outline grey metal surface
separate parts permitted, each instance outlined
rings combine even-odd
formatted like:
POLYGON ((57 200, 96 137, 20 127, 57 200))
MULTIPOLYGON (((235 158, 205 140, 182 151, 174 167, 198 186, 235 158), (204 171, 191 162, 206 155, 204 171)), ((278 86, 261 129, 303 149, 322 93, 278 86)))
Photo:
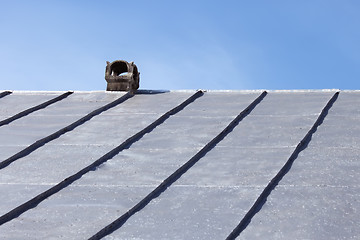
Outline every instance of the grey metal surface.
MULTIPOLYGON (((63 128, 87 114, 96 109, 122 96, 124 93, 87 92, 86 92, 76 92, 68 97, 41 110, 35 112, 25 117, 19 119, 7 125, 0 127, 0 146, 10 146, 9 148, 5 148, 0 154, 1 161, 15 154, 14 149, 15 145, 17 150, 21 146, 24 148, 38 140, 51 134, 62 128, 63 128)), ((8 102, 7 108, 12 109, 23 109, 23 107, 17 107, 23 103, 21 102, 14 101, 8 102)), ((48 94, 42 92, 37 98, 32 95, 28 95, 37 100, 45 100, 42 98, 53 98, 53 92, 48 94)), ((28 104, 23 104, 27 107, 28 107, 28 104)), ((10 94, 9 98, 13 96, 10 94)), ((5 100, 5 98, 0 100, 5 100)))
MULTIPOLYGON (((334 92, 309 91, 279 92, 270 92, 261 103, 225 138, 165 191, 128 220, 125 224, 104 239, 224 239, 242 219, 269 181, 280 169, 315 121, 318 115, 334 92)), ((0 236, 5 239, 86 239, 125 213, 141 200, 220 132, 232 119, 258 96, 261 92, 232 91, 228 92, 214 91, 209 92, 167 120, 130 147, 96 169, 15 219, 0 226, 0 236)), ((238 239, 356 239, 360 237, 357 221, 359 217, 359 150, 360 92, 342 92, 323 123, 314 135, 307 149, 300 153, 292 168, 272 193, 263 207, 238 239)), ((93 118, 84 124, 0 170, 0 216, 61 181, 97 159, 135 133, 139 131, 163 114, 189 97, 194 91, 182 91, 156 94, 139 94, 119 105, 93 118)), ((82 116, 90 111, 119 97, 118 93, 92 92, 76 93, 72 96, 48 107, 0 128, 0 154, 5 157, 15 153, 32 142, 82 116)), ((0 105, 6 99, 10 95, 0 99, 0 105)))
MULTIPOLYGON (((75 238, 81 230, 81 236, 89 237, 104 226, 125 212, 133 205, 152 190, 158 184, 174 171, 190 157, 197 152, 199 147, 205 144, 224 127, 241 111, 257 97, 260 93, 246 94, 236 93, 225 95, 214 93, 206 94, 177 114, 171 117, 138 142, 106 163, 95 171, 87 174, 81 179, 74 183, 73 187, 65 189, 46 200, 36 208, 25 213, 19 218, 3 225, 0 229, 0 235, 14 231, 23 236, 15 230, 18 226, 29 224, 33 227, 39 229, 38 237, 41 232, 44 237, 66 235, 66 238, 75 238), (63 221, 67 223, 70 230, 66 233, 54 230, 53 226, 57 223, 59 218, 45 213, 49 210, 47 206, 54 202, 62 202, 61 199, 70 198, 75 202, 80 201, 84 194, 90 199, 96 199, 98 208, 88 207, 87 211, 92 211, 92 218, 88 219, 87 215, 77 214, 76 205, 69 204, 60 211, 63 221), (110 210, 114 207, 106 204, 108 194, 96 194, 93 198, 91 193, 87 192, 74 196, 73 192, 80 192, 84 190, 84 186, 103 186, 99 192, 109 189, 119 193, 112 198, 118 203, 116 211, 110 210), (211 107, 210 102, 216 103, 223 108, 216 111, 211 107), (127 204, 129 198, 138 200, 127 204), (42 223, 44 216, 48 225, 42 223), (23 222, 23 218, 30 219, 23 222), (41 223, 35 226, 34 222, 41 223), (78 189, 77 191, 72 191, 73 188, 78 189), (78 221, 72 221, 75 217, 78 221), (218 103, 223 101, 222 106, 218 103)), ((180 100, 177 93, 170 93, 171 99, 180 100)), ((147 99, 156 102, 160 100, 155 95, 147 99)), ((142 120, 150 114, 141 114, 142 120)), ((140 126, 137 121, 135 126, 140 126)), ((89 202, 90 207, 94 203, 89 202)), ((82 130, 81 135, 85 134, 82 130)))
MULTIPOLYGON (((144 94, 135 96, 127 101, 128 104, 123 103, 95 117, 89 121, 48 144, 45 145, 29 155, 16 161, 7 167, 0 170, 1 178, 0 191, 3 192, 2 188, 7 189, 10 183, 13 189, 18 188, 19 197, 15 199, 9 199, 4 197, 0 210, 1 215, 9 211, 18 205, 23 203, 69 176, 75 173, 106 153, 114 147, 139 130, 150 123, 160 115, 169 110, 168 107, 177 105, 193 93, 177 93, 171 96, 167 93, 156 95, 148 95, 144 94), (37 188, 29 193, 21 194, 24 184, 34 185, 37 188), (141 105, 142 102, 148 102, 153 100, 153 108, 148 109, 141 105), (138 103, 138 115, 131 113, 138 103), (165 104, 155 104, 159 101, 163 101, 165 104), (113 121, 108 120, 113 117, 113 121)), ((56 118, 60 120, 65 118, 62 114, 56 118)))
POLYGON ((225 239, 251 206, 268 182, 277 172, 286 161, 296 145, 307 132, 326 103, 332 95, 328 93, 314 94, 295 93, 290 94, 282 93, 269 93, 267 97, 230 134, 165 192, 141 211, 128 220, 120 229, 111 234, 108 238, 123 239, 139 238, 140 239, 225 239))
POLYGON ((12 116, 20 112, 37 105, 47 101, 53 98, 62 94, 64 92, 26 92, 14 91, 9 95, 0 99, 0 121, 12 116))
POLYGON ((359 219, 360 200, 360 163, 359 159, 360 153, 360 137, 358 133, 360 120, 360 93, 342 92, 322 124, 314 135, 307 149, 300 153, 290 170, 270 196, 260 212, 254 217, 252 221, 238 239, 360 239, 359 219))

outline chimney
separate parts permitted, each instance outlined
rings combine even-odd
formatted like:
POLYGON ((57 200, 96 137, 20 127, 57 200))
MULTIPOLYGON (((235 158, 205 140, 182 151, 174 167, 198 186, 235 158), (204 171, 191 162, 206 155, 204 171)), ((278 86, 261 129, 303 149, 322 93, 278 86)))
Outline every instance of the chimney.
POLYGON ((133 94, 139 87, 139 77, 140 73, 139 73, 136 65, 132 62, 128 63, 127 61, 121 60, 117 60, 110 63, 107 61, 106 69, 105 74, 105 79, 107 82, 107 91, 129 91, 133 94))

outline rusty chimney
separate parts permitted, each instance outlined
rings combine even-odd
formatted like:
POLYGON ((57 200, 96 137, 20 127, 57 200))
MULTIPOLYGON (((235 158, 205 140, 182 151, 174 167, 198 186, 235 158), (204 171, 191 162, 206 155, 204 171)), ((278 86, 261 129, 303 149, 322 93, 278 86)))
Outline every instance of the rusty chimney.
POLYGON ((117 60, 110 63, 107 61, 106 69, 105 74, 105 79, 107 82, 107 91, 129 91, 133 93, 139 88, 139 77, 140 73, 138 71, 137 67, 133 62, 129 62, 122 60, 117 60))

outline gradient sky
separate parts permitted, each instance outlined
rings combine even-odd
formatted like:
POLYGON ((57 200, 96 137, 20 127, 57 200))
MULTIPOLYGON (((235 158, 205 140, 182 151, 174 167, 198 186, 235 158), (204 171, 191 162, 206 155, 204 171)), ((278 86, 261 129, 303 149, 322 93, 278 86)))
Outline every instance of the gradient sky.
POLYGON ((332 89, 359 89, 360 67, 360 1, 334 0, 314 0, 212 1, 208 0, 200 1, 155 1, 35 1, 0 0, 0 89, 19 90, 103 90, 107 87, 104 75, 106 62, 121 59, 135 62, 140 72, 140 88, 145 89, 332 89))

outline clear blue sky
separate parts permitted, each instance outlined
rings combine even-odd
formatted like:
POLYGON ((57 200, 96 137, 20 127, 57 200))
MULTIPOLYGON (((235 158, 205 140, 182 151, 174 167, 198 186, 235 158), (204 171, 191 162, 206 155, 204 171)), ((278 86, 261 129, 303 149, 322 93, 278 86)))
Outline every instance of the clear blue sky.
POLYGON ((135 62, 141 73, 140 88, 145 89, 326 89, 332 88, 349 89, 359 89, 360 71, 360 1, 334 0, 322 0, 226 1, 186 1, 148 1, 34 1, 0 0, 0 89, 21 90, 103 90, 107 87, 104 78, 105 62, 120 59, 135 62))

